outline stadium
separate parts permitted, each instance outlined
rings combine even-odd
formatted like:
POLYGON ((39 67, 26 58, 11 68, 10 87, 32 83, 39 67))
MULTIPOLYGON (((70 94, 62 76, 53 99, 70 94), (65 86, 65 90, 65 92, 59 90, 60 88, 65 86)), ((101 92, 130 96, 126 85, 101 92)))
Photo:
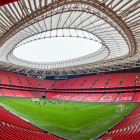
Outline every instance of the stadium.
POLYGON ((139 47, 140 43, 140 0, 0 0, 0 139, 3 140, 91 140, 101 140, 105 139, 114 140, 140 140, 140 51, 139 47), (29 59, 33 56, 35 49, 35 44, 38 48, 37 53, 35 56, 36 60, 29 59), (65 54, 66 58, 59 59, 56 55, 62 56, 65 54), (20 53, 16 50, 24 48, 26 50, 20 53), (41 47, 45 44, 47 50, 43 51, 41 47), (30 51, 27 49, 31 46, 33 46, 30 51), (49 48, 53 48, 50 54, 49 48), (46 42, 41 44, 41 40, 46 42), (49 60, 44 59, 49 56, 49 60), (26 57, 29 52, 29 58, 26 57), (43 60, 39 59, 43 56, 43 60), (60 49, 63 45, 65 47, 60 49), (16 51, 19 53, 15 54, 16 51), (23 54, 24 58, 21 57, 23 54))

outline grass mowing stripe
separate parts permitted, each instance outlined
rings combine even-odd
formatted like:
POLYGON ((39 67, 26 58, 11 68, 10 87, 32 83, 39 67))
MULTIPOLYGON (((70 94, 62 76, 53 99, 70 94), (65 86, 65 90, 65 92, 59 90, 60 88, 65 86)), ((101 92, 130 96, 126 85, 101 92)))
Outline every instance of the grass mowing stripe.
POLYGON ((114 112, 106 116, 96 120, 97 121, 91 122, 91 123, 86 125, 79 128, 76 128, 76 130, 82 129, 86 127, 91 125, 100 120, 104 120, 102 119, 107 118, 110 116, 113 116, 111 115, 117 112, 114 112))

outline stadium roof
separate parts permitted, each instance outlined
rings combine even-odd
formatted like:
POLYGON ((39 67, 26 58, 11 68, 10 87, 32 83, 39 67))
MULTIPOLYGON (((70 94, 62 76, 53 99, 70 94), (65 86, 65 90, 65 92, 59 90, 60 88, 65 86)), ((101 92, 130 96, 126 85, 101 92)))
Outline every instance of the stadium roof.
POLYGON ((72 0, 58 0, 54 1, 48 0, 22 0, 13 2, 15 0, 10 0, 6 1, 2 0, 0 3, 1 7, 0 8, 0 62, 0 69, 28 74, 45 75, 69 75, 76 74, 97 73, 109 71, 114 71, 122 69, 127 69, 137 67, 139 67, 139 62, 140 28, 140 0, 72 0), (102 48, 98 51, 82 57, 74 59, 62 61, 41 63, 35 62, 26 61, 18 58, 13 55, 13 50, 17 47, 23 44, 36 40, 43 38, 51 38, 54 37, 74 37, 88 39, 102 43, 102 48), (8 2, 12 3, 7 4, 8 2))

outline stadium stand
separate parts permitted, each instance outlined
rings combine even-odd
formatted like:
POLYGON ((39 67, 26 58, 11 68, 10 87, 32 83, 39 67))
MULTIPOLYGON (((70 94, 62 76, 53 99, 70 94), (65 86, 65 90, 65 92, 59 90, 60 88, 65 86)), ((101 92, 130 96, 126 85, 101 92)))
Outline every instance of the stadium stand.
POLYGON ((0 71, 0 76, 1 84, 11 85, 11 83, 10 82, 6 71, 0 71))
POLYGON ((79 94, 76 93, 69 93, 64 96, 60 98, 62 99, 60 100, 73 100, 73 98, 77 95, 79 94))
POLYGON ((110 87, 108 88, 113 87, 119 87, 121 80, 121 79, 123 75, 123 73, 114 73, 113 75, 112 73, 111 80, 110 78, 109 82, 106 87, 110 87))
POLYGON ((54 97, 52 96, 56 96, 60 94, 59 93, 49 92, 46 93, 46 98, 50 98, 50 99, 54 97))
POLYGON ((84 94, 83 92, 82 94, 78 94, 71 99, 71 100, 76 101, 81 101, 85 99, 89 94, 87 93, 84 94))
POLYGON ((53 80, 47 80, 39 79, 40 83, 42 88, 52 88, 52 87, 55 83, 57 81, 53 80))
POLYGON ((6 123, 14 125, 20 127, 27 129, 34 130, 34 131, 38 131, 42 132, 42 130, 38 128, 33 126, 26 122, 16 116, 15 116, 11 113, 7 111, 3 112, 4 111, 1 111, 1 106, 0 108, 0 112, 1 112, 0 115, 0 121, 4 121, 6 123))
POLYGON ((17 76, 19 79, 22 85, 23 86, 27 87, 31 87, 31 86, 28 81, 27 82, 26 76, 19 74, 17 74, 17 76))
POLYGON ((136 76, 136 86, 140 86, 140 74, 139 72, 136 76))
POLYGON ((15 97, 14 92, 13 94, 12 90, 8 89, 1 89, 2 92, 4 96, 6 96, 15 97))
POLYGON ((49 92, 46 94, 46 98, 55 99, 60 99, 67 100, 67 97, 68 93, 59 93, 49 92))
POLYGON ((83 100, 83 101, 92 102, 96 102, 97 101, 102 97, 103 93, 97 93, 99 94, 94 93, 96 94, 90 94, 88 97, 83 100))
POLYGON ((45 92, 41 92, 31 91, 30 92, 33 96, 37 98, 41 98, 43 94, 44 96, 45 94, 45 92))
POLYGON ((0 107, 0 139, 3 140, 12 140, 17 139, 15 140, 22 139, 30 140, 32 139, 36 140, 34 139, 41 140, 63 140, 63 138, 58 137, 51 134, 47 134, 45 131, 38 128, 28 123, 16 116, 4 109, 5 108, 0 107))
POLYGON ((140 102, 140 92, 136 92, 136 94, 134 98, 133 102, 140 102))
POLYGON ((80 101, 80 98, 84 101, 95 102, 134 102, 139 102, 139 90, 138 83, 135 87, 135 81, 139 81, 139 73, 121 73, 107 74, 88 76, 81 77, 79 78, 75 78, 64 80, 45 80, 24 76, 26 75, 17 74, 10 72, 0 71, 0 78, 4 79, 7 82, 2 82, 1 85, 1 92, 0 96, 10 96, 12 97, 17 96, 33 98, 31 97, 41 98, 47 91, 47 98, 58 99, 67 100, 71 100, 80 101), (78 96, 83 96, 84 94, 88 96, 84 98, 78 96), (10 80, 12 84, 10 87, 10 82, 9 83, 10 80), (120 83, 122 83, 121 86, 120 85, 119 87, 120 83), (52 97, 52 96, 56 96, 57 97, 52 97))
POLYGON ((23 92, 26 96, 30 98, 34 98, 34 96, 28 91, 23 91, 23 92))
POLYGON ((99 79, 97 80, 93 86, 95 88, 104 88, 109 80, 109 79, 111 75, 112 74, 102 74, 104 75, 100 75, 99 79))
MULTIPOLYGON (((46 98, 55 99, 67 100, 78 101, 94 102, 132 102, 132 98, 133 99, 135 94, 133 93, 106 93, 102 94, 104 93, 89 93, 91 94, 87 93, 62 93, 48 92, 46 96, 46 98)), ((140 99, 138 99, 136 98, 140 96, 140 95, 138 92, 137 95, 135 97, 135 102, 139 102, 140 99)))
POLYGON ((73 79, 69 79, 61 88, 67 88, 67 89, 71 87, 78 79, 79 78, 71 78, 73 79))
POLYGON ((54 93, 48 92, 46 97, 51 99, 55 99, 68 100, 77 101, 81 101, 96 102, 103 94, 100 93, 96 94, 80 93, 82 94, 74 93, 54 93))
POLYGON ((124 78, 122 82, 121 87, 124 87, 135 86, 136 77, 136 73, 125 73, 124 76, 124 78), (130 79, 131 79, 131 80, 130 81, 130 79))
POLYGON ((69 80, 58 80, 54 83, 56 84, 52 87, 55 88, 60 88, 69 80))
POLYGON ((64 96, 68 94, 66 93, 61 93, 57 94, 55 92, 51 98, 52 99, 60 99, 64 96))
POLYGON ((61 90, 60 89, 64 90, 65 89, 74 90, 78 89, 76 90, 82 89, 83 92, 87 92, 87 88, 89 92, 89 89, 95 90, 92 92, 106 92, 107 89, 110 93, 112 89, 113 90, 117 92, 118 91, 135 91, 138 89, 139 83, 139 79, 137 74, 135 73, 124 73, 108 74, 97 75, 80 77, 81 78, 75 78, 64 80, 46 80, 29 77, 25 76, 26 75, 17 74, 10 72, 0 71, 0 75, 1 85, 7 86, 10 85, 21 87, 39 88, 40 90, 41 88, 48 89, 57 89, 61 90), (136 82, 136 87, 135 85, 136 82))
POLYGON ((36 78, 28 77, 29 76, 26 77, 29 82, 30 83, 32 87, 36 87, 39 88, 40 87, 39 82, 40 81, 36 78))
POLYGON ((89 88, 94 84, 97 79, 98 79, 99 75, 92 75, 94 76, 89 76, 87 80, 82 84, 81 84, 80 88, 89 88))
POLYGON ((84 76, 86 77, 81 77, 77 79, 79 80, 75 80, 77 81, 71 86, 69 87, 72 88, 80 88, 81 85, 84 84, 85 81, 87 80, 88 76, 84 76))
POLYGON ((0 91, 0 96, 4 96, 1 90, 0 91))
POLYGON ((118 95, 118 93, 106 93, 97 101, 100 102, 114 102, 115 99, 118 95))
POLYGON ((114 101, 117 102, 132 102, 132 101, 134 94, 135 93, 120 93, 116 100, 114 101))
POLYGON ((20 90, 12 90, 16 97, 28 97, 20 90))
POLYGON ((120 140, 139 140, 140 138, 140 128, 139 130, 140 126, 140 105, 134 110, 119 123, 105 134, 102 136, 98 138, 98 140, 105 139, 120 140))
MULTIPOLYGON (((62 93, 52 92, 47 92, 46 97, 46 98, 55 99, 68 100, 79 101, 96 102, 140 102, 140 92, 138 92, 135 94, 134 92, 122 93, 67 93, 69 92, 62 93)), ((40 98, 43 96, 41 95, 45 95, 45 92, 33 91, 26 91, 5 89, 1 89, 0 97, 1 96, 8 96, 15 97, 13 96, 19 97, 40 98)))
POLYGON ((22 86, 21 85, 18 79, 16 74, 12 72, 8 72, 9 77, 12 83, 12 85, 18 86, 22 86))

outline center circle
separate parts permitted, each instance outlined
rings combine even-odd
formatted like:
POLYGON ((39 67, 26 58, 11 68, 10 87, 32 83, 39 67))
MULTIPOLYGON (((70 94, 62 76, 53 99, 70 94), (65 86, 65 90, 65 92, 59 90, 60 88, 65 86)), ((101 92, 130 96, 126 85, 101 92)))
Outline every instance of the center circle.
POLYGON ((23 41, 24 43, 19 44, 13 51, 13 55, 18 58, 23 60, 35 62, 54 62, 68 60, 78 58, 95 52, 99 50, 102 46, 102 44, 97 41, 94 41, 91 39, 82 38, 78 36, 79 37, 70 37, 68 36, 56 37, 52 36, 47 38, 37 38, 33 40, 31 40, 25 43, 25 41, 23 41))

